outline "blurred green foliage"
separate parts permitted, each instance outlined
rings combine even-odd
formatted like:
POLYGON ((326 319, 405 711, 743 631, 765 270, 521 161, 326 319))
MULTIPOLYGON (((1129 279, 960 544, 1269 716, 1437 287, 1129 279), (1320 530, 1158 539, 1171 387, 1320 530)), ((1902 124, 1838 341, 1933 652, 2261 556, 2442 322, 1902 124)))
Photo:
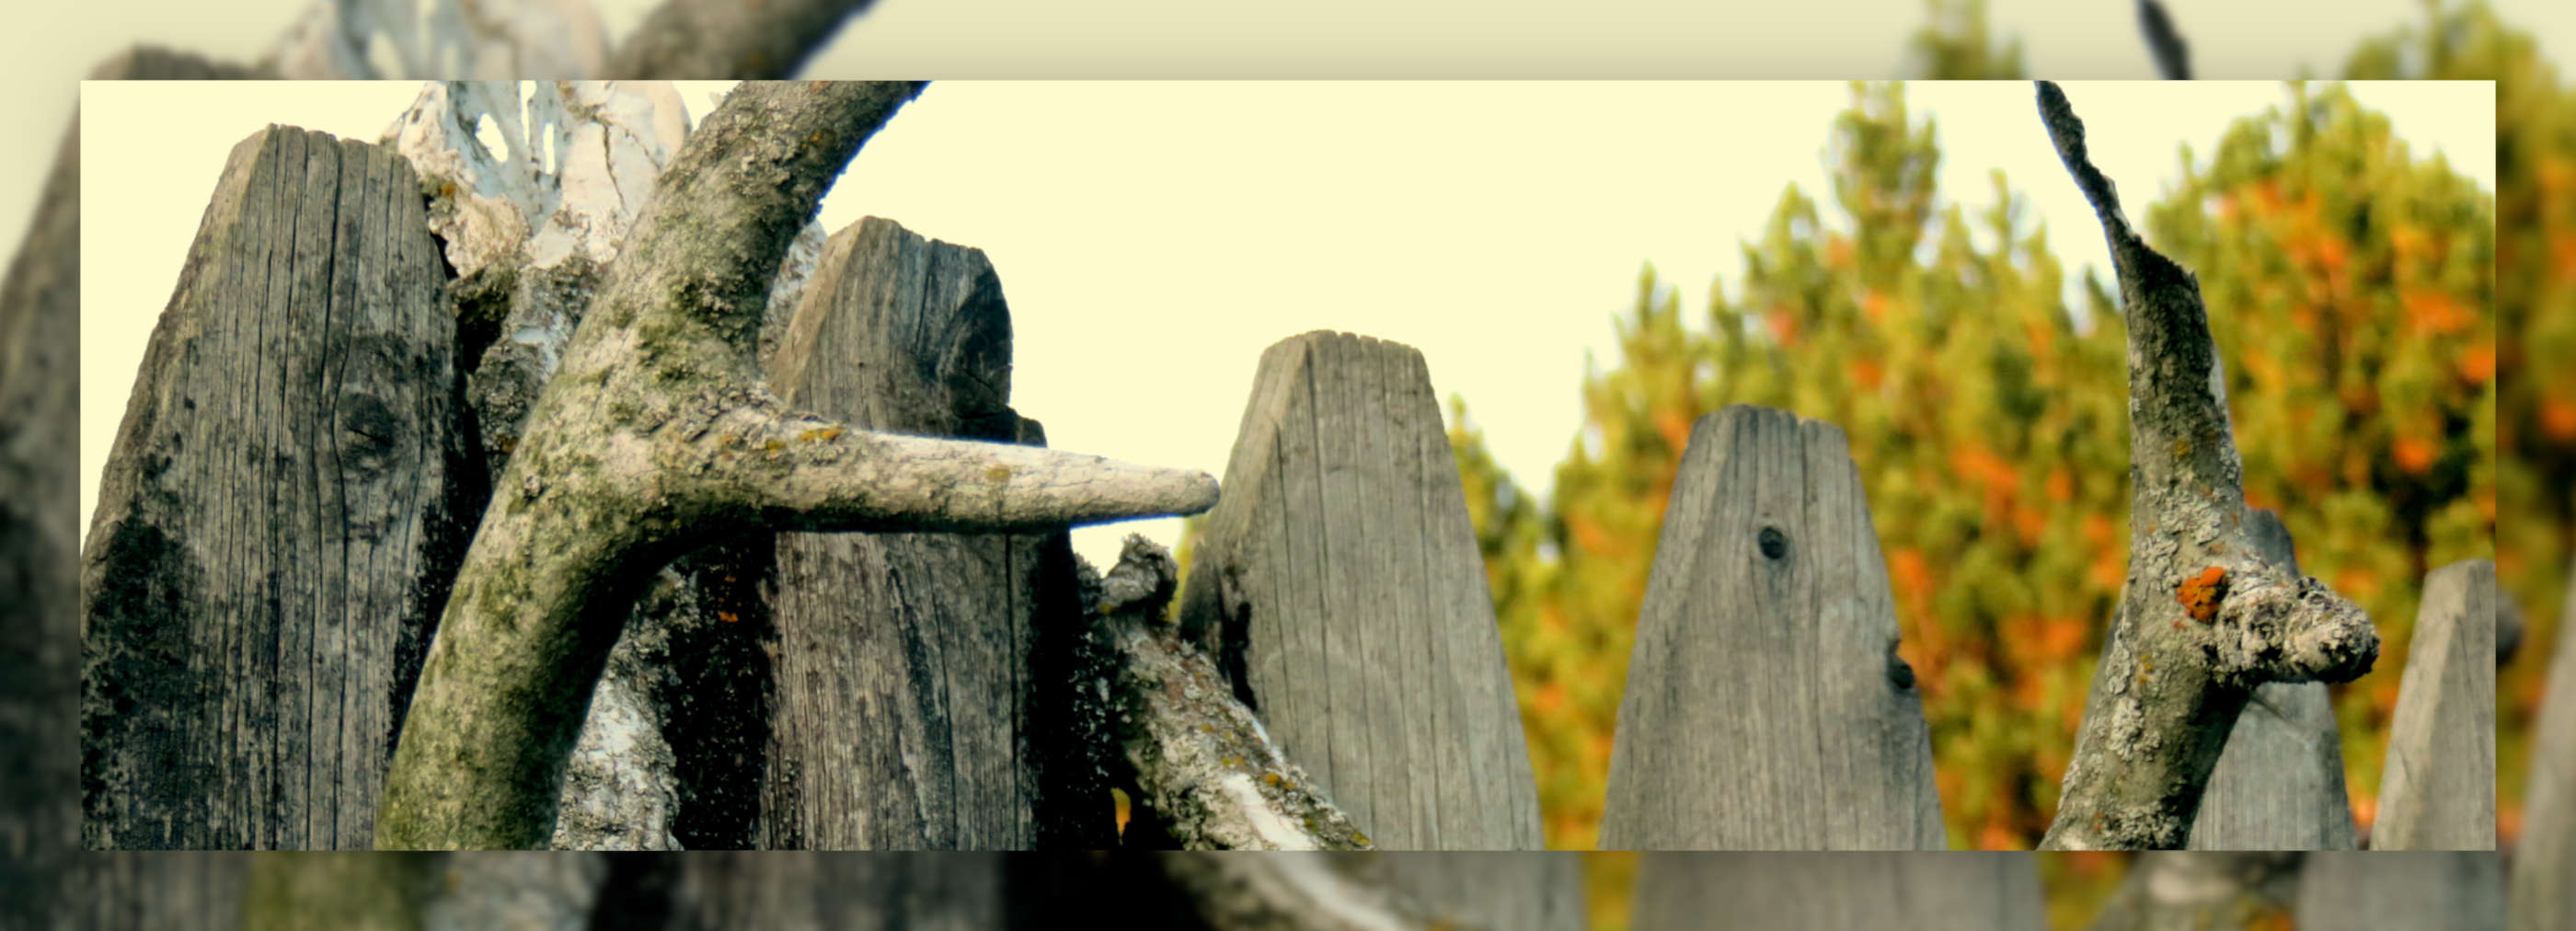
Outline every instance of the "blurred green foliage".
MULTIPOLYGON (((1515 485, 1484 450, 1471 412, 1453 400, 1453 437, 1520 695, 1552 847, 1592 847, 1633 627, 1672 480, 1694 420, 1732 402, 1784 408, 1843 428, 1868 493, 1904 635, 1902 654, 1920 673, 1952 846, 2027 849, 2046 830, 2091 679, 2100 630, 2125 577, 2127 449, 2125 337, 2110 283, 2086 278, 2073 307, 2049 240, 1999 173, 1983 207, 1972 211, 1935 191, 1936 126, 1907 112, 1902 86, 1856 87, 1827 149, 1833 189, 1822 201, 1791 186, 1746 254, 1743 281, 1713 287, 1705 327, 1686 324, 1677 295, 1647 271, 1618 327, 1621 357, 1583 384, 1586 421, 1543 503, 1515 485)), ((2283 512, 2306 569, 2361 603, 2378 620, 2387 647, 2377 671, 2337 691, 2356 812, 2366 824, 2423 572, 2451 560, 2494 554, 2494 199, 2436 158, 2421 157, 2337 85, 2289 86, 2282 105, 2239 121, 2207 160, 2184 151, 2184 186, 2158 203, 2136 202, 2153 241, 2200 275, 2229 375, 2230 402, 2253 502, 2283 512)))
POLYGON ((2483 2, 2464 5, 2426 4, 2426 21, 2368 41, 2349 58, 2343 72, 2347 79, 2455 79, 2496 81, 2498 202, 2496 226, 2496 366, 2500 387, 2479 427, 2496 433, 2490 495, 2500 495, 2512 516, 2494 530, 2499 585, 2520 610, 2527 626, 2518 655, 2498 673, 2499 834, 2509 842, 2518 835, 2531 741, 2548 659, 2564 621, 2561 614, 2576 527, 2576 395, 2576 299, 2576 89, 2562 84, 2529 32, 2506 24, 2483 2))

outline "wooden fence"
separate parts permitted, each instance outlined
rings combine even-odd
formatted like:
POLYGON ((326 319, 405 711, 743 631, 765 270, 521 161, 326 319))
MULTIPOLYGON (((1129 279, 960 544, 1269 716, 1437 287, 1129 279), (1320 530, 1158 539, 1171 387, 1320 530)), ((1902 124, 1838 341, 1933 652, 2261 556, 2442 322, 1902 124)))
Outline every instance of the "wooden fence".
MULTIPOLYGON (((235 149, 129 402, 84 558, 84 839, 90 847, 330 848, 365 846, 404 699, 486 488, 465 391, 474 377, 407 164, 383 149, 274 126, 235 149)), ((641 700, 597 703, 576 777, 656 760, 668 783, 649 805, 569 784, 559 845, 993 850, 1114 844, 1101 723, 1084 720, 1066 632, 1081 615, 1066 537, 792 534, 723 542, 667 571, 638 609, 608 673, 641 700)), ((1406 346, 1352 335, 1310 332, 1264 353, 1217 505, 1178 598, 1180 630, 1209 650, 1281 748, 1384 849, 1525 850, 1541 846, 1537 793, 1483 571, 1424 357, 1406 346)), ((1697 423, 1668 507, 1617 724, 1603 843, 1637 849, 1928 849, 1945 847, 1929 736, 1910 670, 1896 658, 1897 626, 1864 490, 1839 428, 1779 411, 1732 406, 1697 423)), ((1009 318, 997 275, 982 254, 871 219, 835 235, 765 364, 775 389, 798 404, 869 427, 1031 444, 1043 431, 1008 407, 1009 318)), ((2493 848, 2493 567, 2479 561, 2430 575, 2393 730, 2373 848, 2493 848)), ((2191 841, 2200 849, 2351 848, 2356 842, 2323 687, 2267 687, 2233 732, 2191 841)), ((2568 798, 2535 791, 2532 855, 2565 865, 2568 798)), ((2568 767, 2565 740, 2543 744, 2544 766, 2568 767)), ((2018 902, 2018 867, 1988 869, 2018 902)))
MULTIPOLYGON (((746 927, 785 929, 1007 931, 1064 927, 1086 916, 1112 927, 1478 929, 1482 931, 1582 931, 1593 926, 1583 860, 1621 855, 1596 853, 1403 853, 1143 854, 710 852, 678 854, 457 853, 405 854, 195 852, 88 854, 67 872, 75 888, 60 928, 190 927, 216 931, 284 927, 346 927, 367 916, 391 926, 446 928, 574 926, 693 931, 746 927)), ((2039 931, 2049 926, 2039 852, 1663 852, 1637 854, 1635 889, 1625 895, 1630 929, 1805 931, 1900 927, 1945 931, 2039 931)), ((2291 914, 2300 927, 2385 931, 2502 931, 2509 927, 2497 854, 2468 852, 2257 854, 2150 851, 2131 862, 2118 889, 2090 917, 2090 931, 2192 931, 2271 927, 2260 916, 2291 914)), ((2511 928, 2551 928, 2516 911, 2511 928)))

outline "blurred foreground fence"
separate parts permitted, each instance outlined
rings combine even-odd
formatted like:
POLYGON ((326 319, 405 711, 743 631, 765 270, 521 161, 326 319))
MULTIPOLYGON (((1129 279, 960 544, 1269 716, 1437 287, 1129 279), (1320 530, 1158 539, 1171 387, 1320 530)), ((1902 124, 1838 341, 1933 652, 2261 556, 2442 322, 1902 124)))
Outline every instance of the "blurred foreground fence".
MULTIPOLYGON (((1198 929, 1448 929, 1452 931, 1583 931, 1589 927, 1583 858, 1617 854, 1564 852, 1140 853, 699 852, 610 854, 529 852, 377 853, 88 853, 69 871, 71 911, 42 928, 192 927, 214 931, 285 928, 410 927, 439 931, 501 927, 610 927, 643 931, 707 931, 751 927, 789 931, 1008 931, 1075 926, 1198 929)), ((2047 902, 2038 858, 2063 854, 2026 852, 1643 852, 1627 911, 1631 928, 1811 931, 1899 927, 1946 931, 2042 931, 2047 902)), ((2132 860, 2120 888, 2089 920, 2092 931, 2220 931, 2277 927, 2285 915, 2301 927, 2383 931, 2502 931, 2508 927, 2497 854, 2468 852, 2257 854, 2149 851, 2132 860)), ((2556 927, 2516 915, 2513 929, 2556 927)))

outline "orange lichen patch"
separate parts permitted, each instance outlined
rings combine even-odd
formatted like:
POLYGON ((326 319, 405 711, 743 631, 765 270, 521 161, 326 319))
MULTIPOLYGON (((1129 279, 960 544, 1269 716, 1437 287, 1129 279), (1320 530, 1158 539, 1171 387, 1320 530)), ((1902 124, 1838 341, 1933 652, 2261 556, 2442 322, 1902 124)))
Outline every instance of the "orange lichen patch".
POLYGON ((2177 598, 2193 620, 2207 624, 2217 611, 2218 603, 2226 591, 2226 571, 2221 567, 2211 565, 2177 587, 2177 598))
POLYGON ((739 617, 736 613, 728 611, 719 610, 716 612, 719 620, 728 623, 739 622, 739 617))

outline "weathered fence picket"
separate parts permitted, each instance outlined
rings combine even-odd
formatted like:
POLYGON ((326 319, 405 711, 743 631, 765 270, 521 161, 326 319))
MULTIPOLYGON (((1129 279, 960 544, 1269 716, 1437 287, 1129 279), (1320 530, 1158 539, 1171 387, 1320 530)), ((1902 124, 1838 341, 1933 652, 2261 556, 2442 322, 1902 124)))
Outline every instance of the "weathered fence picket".
POLYGON ((2296 910, 2299 928, 2364 929, 2368 931, 2501 931, 2506 923, 2505 887, 2498 855, 2493 852, 2377 852, 2349 851, 2309 853, 2301 870, 2296 910))
POLYGON ((1861 484, 1841 429, 1782 411, 1737 405, 1699 419, 1675 480, 1640 616, 1612 752, 1601 846, 1614 849, 1938 849, 1946 847, 1927 726, 1910 669, 1896 654, 1898 630, 1886 575, 1861 484))
MULTIPOLYGON (((2356 848, 2357 833, 2345 785, 2340 733, 2327 688, 2323 683, 2264 683, 2239 717, 2204 792, 2187 847, 2194 850, 2348 850, 2356 848)), ((2293 542, 2275 514, 2267 509, 2248 509, 2248 534, 2263 558, 2298 572, 2293 542)))
POLYGON ((2492 850, 2496 847, 2495 742, 2495 568, 2488 560, 2467 560, 2442 567, 2428 574, 2391 725, 2376 818, 2369 845, 2374 850, 2492 850))
POLYGON ((454 322, 413 168, 389 149, 273 125, 234 147, 168 307, 155 330, 100 487, 98 510, 82 561, 84 843, 88 847, 310 849, 366 846, 401 712, 461 551, 479 515, 479 474, 460 429, 454 322))
MULTIPOLYGON (((1030 666, 1042 631, 1076 626, 1080 606, 1068 600, 1071 562, 1067 538, 1056 535, 905 534, 780 534, 776 542, 777 711, 764 791, 763 848, 1026 850, 1039 840, 1040 766, 1063 731, 1033 728, 1040 693, 1030 666)), ((866 429, 1044 445, 1035 425, 1010 409, 1011 326, 999 278, 982 251, 923 238, 886 219, 869 218, 832 236, 768 367, 773 391, 791 404, 866 429)), ((1058 797, 1052 803, 1087 814, 1082 846, 1107 846, 1114 826, 1104 784, 1086 798, 1058 797)))
POLYGON ((1211 646, 1274 738, 1383 849, 1533 849, 1542 845, 1534 776, 1460 479, 1421 353, 1409 347, 1360 336, 1317 332, 1282 341, 1264 352, 1215 510, 1209 512, 1179 599, 1183 634, 1211 646))
POLYGON ((1752 929, 1791 931, 1898 927, 1919 931, 2043 931, 2047 926, 2036 855, 2026 852, 1965 852, 1938 854, 1887 852, 1652 852, 1639 854, 1632 920, 1638 931, 1752 929))
MULTIPOLYGON (((2512 855, 2511 894, 2514 931, 2546 931, 2576 927, 2576 884, 2567 880, 2576 874, 2576 586, 2569 586, 2557 628, 2543 705, 2536 717, 2522 828, 2512 855)), ((2570 577, 2576 577, 2576 565, 2570 565, 2570 577)))

